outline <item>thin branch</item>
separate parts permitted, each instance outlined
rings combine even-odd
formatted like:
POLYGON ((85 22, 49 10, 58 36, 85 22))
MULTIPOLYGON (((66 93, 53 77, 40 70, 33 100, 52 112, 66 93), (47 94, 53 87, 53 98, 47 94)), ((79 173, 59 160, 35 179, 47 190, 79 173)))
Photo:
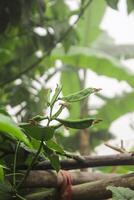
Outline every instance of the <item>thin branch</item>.
MULTIPOLYGON (((91 167, 91 168, 94 167, 111 166, 131 165, 134 165, 134 157, 133 153, 121 153, 123 154, 118 154, 102 156, 84 156, 82 160, 82 162, 75 159, 70 159, 62 160, 60 161, 61 169, 69 170, 74 169, 79 169, 91 167)), ((32 169, 37 170, 48 170, 53 169, 50 162, 48 161, 43 161, 38 164, 33 166, 32 169)), ((18 166, 18 169, 21 170, 26 170, 27 168, 27 166, 23 165, 25 166, 18 166)))
POLYGON ((75 25, 80 19, 82 15, 83 15, 85 11, 92 1, 93 0, 89 0, 81 9, 77 19, 76 20, 73 24, 74 25, 70 25, 68 29, 64 32, 57 42, 50 48, 48 50, 43 56, 34 63, 30 65, 30 66, 23 70, 21 72, 14 76, 4 82, 0 84, 0 87, 2 87, 10 83, 19 78, 23 75, 29 72, 33 69, 42 61, 48 56, 57 45, 59 43, 63 41, 68 35, 72 30, 75 25))
POLYGON ((127 153, 127 151, 122 147, 117 147, 107 143, 105 143, 105 147, 106 146, 112 149, 113 150, 114 150, 120 153, 127 153))

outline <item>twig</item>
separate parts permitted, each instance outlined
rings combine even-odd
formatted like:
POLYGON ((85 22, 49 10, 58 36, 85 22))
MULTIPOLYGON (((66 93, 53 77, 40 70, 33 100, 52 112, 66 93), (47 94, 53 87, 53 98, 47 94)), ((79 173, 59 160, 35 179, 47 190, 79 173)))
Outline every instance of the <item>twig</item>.
POLYGON ((122 147, 117 147, 107 143, 105 143, 105 147, 106 146, 118 152, 123 153, 127 153, 127 151, 121 146, 122 147))

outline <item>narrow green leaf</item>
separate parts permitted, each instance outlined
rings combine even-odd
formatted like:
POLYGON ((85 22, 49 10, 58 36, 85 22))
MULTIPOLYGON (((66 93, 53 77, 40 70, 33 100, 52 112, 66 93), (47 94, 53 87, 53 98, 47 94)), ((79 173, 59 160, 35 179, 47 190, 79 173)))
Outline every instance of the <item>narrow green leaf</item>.
POLYGON ((61 113, 63 111, 64 107, 65 106, 61 105, 57 112, 52 116, 53 119, 57 118, 61 113))
POLYGON ((54 136, 55 130, 57 127, 58 126, 44 127, 39 125, 35 125, 27 123, 22 123, 24 124, 20 124, 20 126, 25 132, 27 134, 31 137, 32 137, 38 140, 42 140, 43 139, 47 141, 48 140, 49 140, 54 136))
POLYGON ((80 101, 84 99, 90 95, 90 94, 100 91, 100 89, 92 88, 88 88, 84 89, 80 91, 73 94, 71 94, 67 96, 60 98, 60 99, 70 103, 80 101))
POLYGON ((52 107, 56 101, 62 89, 62 88, 57 85, 57 88, 56 86, 55 92, 50 102, 50 107, 52 107))
POLYGON ((11 119, 11 118, 2 114, 0 114, 0 131, 4 133, 5 133, 10 136, 14 139, 19 140, 23 142, 28 146, 31 147, 31 145, 27 137, 26 136, 20 129, 11 119))
POLYGON ((47 148, 48 147, 62 154, 64 154, 64 151, 62 147, 58 144, 52 140, 50 140, 46 141, 47 148))
MULTIPOLYGON (((107 4, 112 8, 116 10, 118 10, 118 4, 119 0, 106 0, 107 4)), ((130 1, 132 0, 128 0, 130 1)))
POLYGON ((134 9, 134 0, 127 0, 127 11, 129 15, 134 9))
POLYGON ((101 121, 103 120, 97 119, 87 118, 83 119, 79 119, 74 121, 75 120, 71 121, 73 120, 65 120, 57 118, 56 120, 58 121, 65 126, 70 128, 77 129, 84 129, 89 127, 100 122, 101 121))
POLYGON ((0 182, 3 182, 4 180, 4 172, 3 167, 0 163, 0 182))

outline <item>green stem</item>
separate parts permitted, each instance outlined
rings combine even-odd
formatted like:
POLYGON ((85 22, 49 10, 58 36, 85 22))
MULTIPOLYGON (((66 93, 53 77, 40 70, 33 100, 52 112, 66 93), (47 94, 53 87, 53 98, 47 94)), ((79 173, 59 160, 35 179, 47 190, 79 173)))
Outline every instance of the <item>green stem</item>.
POLYGON ((13 170, 13 186, 15 189, 16 185, 16 168, 17 154, 18 150, 20 146, 20 140, 16 146, 14 159, 13 170))
POLYGON ((16 197, 17 197, 22 200, 27 200, 24 198, 20 195, 16 193, 16 197))
POLYGON ((24 176, 22 180, 18 185, 17 188, 19 188, 25 181, 30 172, 38 157, 41 151, 43 144, 43 139, 42 139, 39 147, 37 152, 33 158, 32 162, 31 163, 31 164, 27 170, 25 175, 24 176))

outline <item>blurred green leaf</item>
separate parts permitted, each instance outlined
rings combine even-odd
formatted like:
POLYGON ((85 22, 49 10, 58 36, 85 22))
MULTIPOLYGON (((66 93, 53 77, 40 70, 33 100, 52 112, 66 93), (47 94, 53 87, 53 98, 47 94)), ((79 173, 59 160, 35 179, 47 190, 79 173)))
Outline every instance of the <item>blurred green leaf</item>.
POLYGON ((134 200, 134 191, 128 188, 120 187, 109 186, 108 185, 107 190, 110 190, 112 193, 113 194, 113 198, 111 199, 116 200, 120 200, 118 199, 123 200, 129 200, 127 199, 131 200, 134 200))
POLYGON ((117 98, 117 96, 113 98, 109 99, 107 99, 106 104, 99 109, 98 110, 98 114, 96 116, 97 118, 101 117, 104 121, 105 119, 104 123, 99 124, 99 128, 104 129, 104 130, 109 128, 110 124, 115 120, 120 117, 130 112, 134 111, 134 106, 133 102, 134 94, 133 92, 131 93, 125 94, 117 98))
POLYGON ((79 35, 79 39, 78 44, 81 46, 90 46, 95 40, 99 35, 101 32, 99 26, 104 15, 106 7, 106 5, 105 1, 103 1, 93 0, 91 4, 88 7, 84 14, 81 18, 77 25, 76 30, 77 30, 79 35))
MULTIPOLYGON (((116 10, 118 9, 118 4, 119 0, 106 0, 107 4, 112 8, 116 10)), ((130 1, 131 1, 132 0, 130 0, 130 1)))
POLYGON ((2 114, 0 114, 0 131, 10 136, 14 139, 19 140, 23 142, 28 146, 32 146, 31 145, 27 137, 26 136, 14 122, 9 117, 2 114))
MULTIPOLYGON (((63 96, 65 96, 71 93, 74 93, 80 90, 80 82, 78 74, 78 71, 76 70, 74 70, 70 67, 72 66, 67 66, 65 70, 63 71, 62 71, 60 80, 61 84, 62 86, 63 84, 62 92, 63 96)), ((70 105, 69 108, 69 117, 72 118, 79 118, 80 114, 80 104, 81 103, 77 102, 72 105, 74 106, 70 105)))
POLYGON ((127 11, 129 15, 134 9, 134 0, 127 0, 127 11))
POLYGON ((99 52, 101 51, 91 50, 90 48, 80 47, 72 47, 68 53, 66 54, 65 55, 62 49, 57 49, 51 58, 51 62, 53 63, 56 59, 61 59, 64 64, 71 65, 78 68, 90 69, 100 75, 104 75, 108 77, 115 78, 118 80, 126 80, 133 88, 134 82, 134 75, 127 70, 121 62, 117 59, 105 53, 99 52))
POLYGON ((4 180, 4 169, 3 171, 4 166, 0 164, 0 182, 3 182, 4 180))

